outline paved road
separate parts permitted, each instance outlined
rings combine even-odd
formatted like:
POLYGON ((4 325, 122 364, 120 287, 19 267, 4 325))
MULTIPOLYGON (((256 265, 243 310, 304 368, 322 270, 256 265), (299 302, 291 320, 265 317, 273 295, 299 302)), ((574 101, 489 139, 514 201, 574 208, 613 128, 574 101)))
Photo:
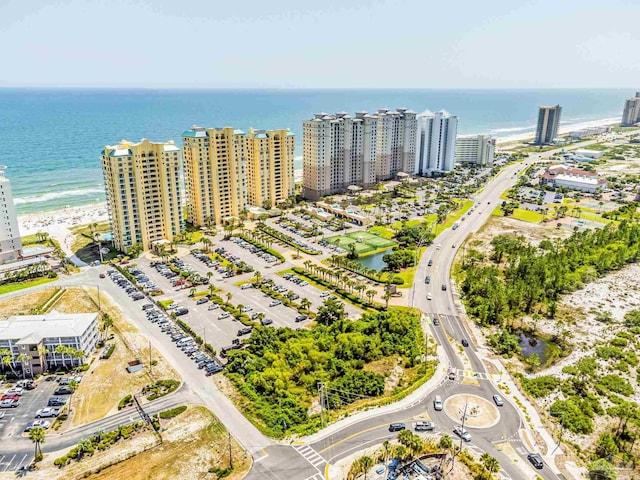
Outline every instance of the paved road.
MULTIPOLYGON (((323 478, 327 462, 332 463, 358 450, 392 437, 387 428, 390 422, 431 418, 437 423, 437 430, 449 433, 456 422, 440 412, 434 412, 432 404, 433 395, 438 394, 445 398, 454 394, 471 394, 490 399, 495 390, 488 380, 479 380, 473 385, 464 384, 460 377, 455 380, 446 380, 434 390, 403 410, 378 416, 346 427, 331 435, 308 445, 289 446, 278 444, 260 433, 193 363, 179 351, 166 335, 162 334, 156 326, 147 322, 137 303, 132 302, 125 292, 107 280, 98 279, 101 267, 89 269, 68 279, 60 280, 60 284, 96 284, 122 308, 123 312, 150 340, 153 345, 176 369, 182 378, 193 402, 201 402, 216 415, 251 454, 255 463, 247 478, 251 480, 264 479, 317 480, 323 478)), ((476 198, 479 206, 466 219, 457 230, 447 230, 438 237, 439 249, 434 245, 428 248, 419 265, 415 285, 408 300, 432 318, 437 314, 441 323, 440 327, 430 326, 431 332, 445 349, 451 366, 461 371, 471 368, 482 375, 485 370, 472 345, 466 349, 466 356, 458 356, 456 343, 463 338, 471 340, 459 316, 449 277, 449 272, 456 250, 466 237, 484 224, 499 201, 499 195, 517 181, 513 173, 538 160, 538 155, 533 155, 523 163, 509 166, 496 178, 492 180, 476 198), (432 282, 427 286, 423 280, 429 270, 432 282), (435 264, 429 268, 426 264, 431 257, 435 264), (448 286, 446 291, 441 290, 442 283, 448 286), (427 300, 427 293, 432 293, 432 300, 427 300)), ((517 433, 521 425, 519 410, 507 403, 501 409, 501 421, 493 427, 481 430, 468 428, 472 435, 471 449, 491 452, 499 461, 504 475, 514 479, 522 478, 534 473, 533 468, 525 472, 494 447, 508 440, 520 455, 526 454, 517 433)), ((546 468, 536 473, 546 479, 558 478, 546 468)), ((519 463, 529 468, 525 460, 519 463)), ((119 421, 105 418, 106 422, 119 421)), ((545 156, 553 154, 546 151, 545 156)))

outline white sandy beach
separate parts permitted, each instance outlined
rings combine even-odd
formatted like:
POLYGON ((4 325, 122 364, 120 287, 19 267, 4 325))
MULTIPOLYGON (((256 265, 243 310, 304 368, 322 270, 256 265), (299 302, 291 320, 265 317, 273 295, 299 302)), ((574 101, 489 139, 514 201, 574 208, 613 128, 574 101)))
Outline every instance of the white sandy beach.
MULTIPOLYGON (((71 227, 104 221, 108 219, 106 206, 104 202, 84 206, 67 208, 62 210, 24 215, 18 217, 20 232, 22 236, 33 234, 42 231, 49 233, 52 237, 57 239, 63 245, 71 227)), ((620 117, 615 117, 564 126, 560 128, 560 133, 564 133, 590 127, 612 125, 620 123, 620 117)), ((524 140, 532 137, 531 132, 497 138, 497 142, 501 144, 524 140)), ((295 175, 296 181, 302 181, 302 170, 296 168, 295 175)))

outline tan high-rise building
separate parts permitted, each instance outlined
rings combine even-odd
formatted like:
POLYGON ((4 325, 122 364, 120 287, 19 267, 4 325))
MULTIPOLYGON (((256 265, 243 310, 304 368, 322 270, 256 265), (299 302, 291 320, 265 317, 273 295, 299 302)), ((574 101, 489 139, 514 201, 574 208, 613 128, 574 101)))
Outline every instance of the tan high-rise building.
POLYGON ((287 130, 250 130, 248 140, 248 157, 246 169, 247 173, 247 204, 255 206, 263 206, 266 202, 271 206, 275 206, 293 196, 295 192, 294 177, 294 163, 295 137, 293 133, 287 130))
POLYGON ((268 200, 272 207, 294 195, 294 160, 295 136, 287 130, 250 130, 248 136, 244 131, 231 128, 205 128, 195 126, 183 133, 183 155, 184 159, 189 221, 198 226, 223 223, 227 218, 238 217, 248 205, 262 206, 268 200))
POLYGON ((110 222, 113 236, 114 246, 125 253, 134 245, 140 244, 143 250, 150 250, 154 243, 161 240, 171 240, 183 230, 184 224, 181 207, 180 188, 180 174, 181 166, 180 149, 172 142, 152 142, 143 138, 138 144, 124 140, 113 146, 106 146, 102 153, 102 164, 110 222))
POLYGON ((227 218, 239 216, 246 205, 246 161, 248 150, 246 132, 229 127, 221 128, 206 128, 194 126, 183 133, 183 152, 188 208, 188 221, 197 226, 212 224, 221 224, 227 218))

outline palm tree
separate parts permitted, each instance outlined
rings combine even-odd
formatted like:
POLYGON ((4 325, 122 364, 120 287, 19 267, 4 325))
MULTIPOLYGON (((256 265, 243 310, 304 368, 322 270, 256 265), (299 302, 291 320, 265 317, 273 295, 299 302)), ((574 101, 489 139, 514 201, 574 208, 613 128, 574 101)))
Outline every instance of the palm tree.
POLYGON ((0 351, 0 360, 3 368, 8 366, 11 370, 13 375, 17 377, 17 373, 14 368, 14 364, 13 355, 10 349, 6 348, 2 348, 0 351))
POLYGON ((213 272, 212 271, 208 271, 206 275, 209 281, 210 282, 213 275, 213 272))
POLYGON ((70 413, 71 409, 71 405, 73 397, 73 395, 77 389, 79 385, 79 383, 75 380, 71 380, 67 385, 67 386, 71 392, 71 393, 68 406, 68 413, 70 413))
POLYGON ((113 326, 114 323, 112 318, 106 313, 104 313, 102 319, 102 323, 101 327, 102 333, 103 339, 102 337, 103 342, 106 340, 109 329, 113 326))
POLYGON ((261 272, 258 270, 256 270, 254 274, 255 279, 255 283, 258 284, 259 284, 263 276, 261 272))
POLYGON ((483 465, 484 469, 488 474, 487 479, 489 479, 492 477, 492 473, 497 473, 500 467, 498 460, 492 457, 489 453, 485 452, 481 455, 480 459, 483 465))
POLYGON ((371 457, 365 455, 365 456, 361 457, 360 460, 361 467, 362 471, 364 474, 364 480, 368 479, 367 478, 367 472, 373 467, 374 463, 373 459, 371 457))
POLYGON ((230 305, 229 304, 233 296, 231 292, 227 292, 226 295, 227 300, 226 305, 230 305))
POLYGON ((36 460, 42 456, 41 448, 41 444, 45 443, 45 430, 41 427, 34 427, 29 430, 29 437, 31 441, 35 444, 35 451, 34 456, 36 460))
MULTIPOLYGON (((23 353, 18 355, 18 361, 20 361, 22 371, 23 379, 26 378, 26 367, 27 362, 30 358, 27 354, 23 353)), ((32 377, 33 377, 33 373, 31 369, 30 369, 32 377)))
POLYGON ((370 290, 366 290, 368 291, 364 294, 368 297, 367 298, 369 303, 373 304, 373 297, 375 296, 376 292, 375 290, 371 289, 370 290))
POLYGON ((197 290, 195 287, 191 287, 190 290, 189 296, 191 297, 195 296, 195 294, 197 290))
POLYGON ((256 318, 261 324, 262 320, 267 316, 262 312, 259 312, 261 313, 258 313, 256 318))
POLYGON ((311 302, 308 298, 304 297, 306 298, 302 298, 300 302, 300 308, 303 310, 308 311, 311 306, 311 302))

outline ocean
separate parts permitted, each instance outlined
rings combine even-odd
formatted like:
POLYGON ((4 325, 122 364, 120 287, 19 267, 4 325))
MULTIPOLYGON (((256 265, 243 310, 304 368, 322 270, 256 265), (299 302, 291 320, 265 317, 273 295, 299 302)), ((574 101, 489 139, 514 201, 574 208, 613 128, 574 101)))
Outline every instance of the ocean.
MULTIPOLYGON (((8 167, 6 174, 12 183, 16 208, 19 214, 56 210, 69 206, 78 206, 105 200, 99 154, 102 149, 123 139, 135 141, 145 138, 155 141, 174 140, 180 146, 182 132, 193 125, 212 127, 232 126, 246 131, 249 127, 265 129, 290 128, 296 135, 296 154, 300 158, 302 122, 317 112, 355 111, 405 107, 418 111, 444 109, 459 117, 459 134, 489 133, 497 137, 534 131, 538 105, 560 103, 563 108, 562 124, 571 124, 621 115, 624 99, 633 94, 630 90, 609 89, 479 90, 160 90, 134 89, 0 89, 0 164, 8 167)), ((301 158, 296 159, 297 168, 301 168, 301 158)))

